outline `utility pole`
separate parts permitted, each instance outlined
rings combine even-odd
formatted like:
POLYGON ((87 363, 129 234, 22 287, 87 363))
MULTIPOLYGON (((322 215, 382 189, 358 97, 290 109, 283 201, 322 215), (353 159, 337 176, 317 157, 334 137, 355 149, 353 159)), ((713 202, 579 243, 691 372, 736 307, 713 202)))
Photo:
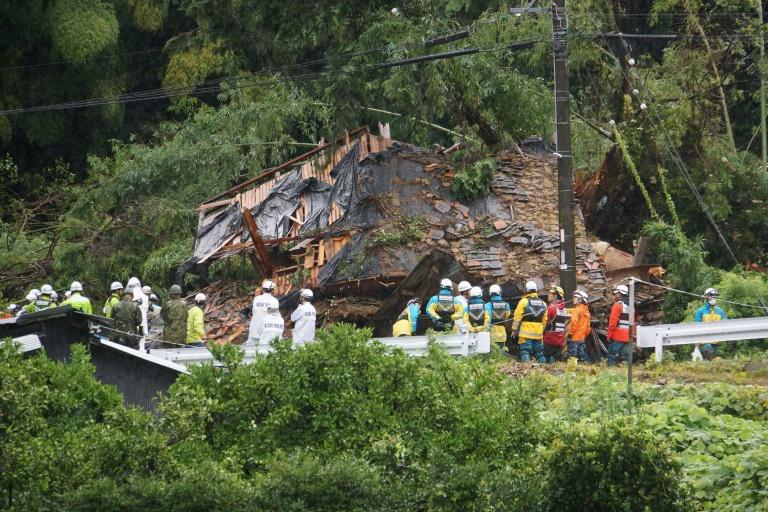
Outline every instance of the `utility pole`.
POLYGON ((762 167, 764 172, 768 172, 768 139, 766 129, 766 101, 765 70, 766 65, 765 56, 765 29, 763 21, 763 11, 762 0, 758 0, 758 16, 760 27, 760 39, 759 50, 760 62, 758 68, 760 76, 760 99, 761 125, 762 167))
POLYGON ((566 37, 567 33, 567 19, 565 5, 565 0, 554 0, 552 13, 553 35, 555 117, 557 152, 559 222, 560 234, 560 260, 559 265, 560 283, 565 292, 566 300, 571 300, 576 287, 576 259, 575 242, 573 177, 571 145, 569 86, 566 37))

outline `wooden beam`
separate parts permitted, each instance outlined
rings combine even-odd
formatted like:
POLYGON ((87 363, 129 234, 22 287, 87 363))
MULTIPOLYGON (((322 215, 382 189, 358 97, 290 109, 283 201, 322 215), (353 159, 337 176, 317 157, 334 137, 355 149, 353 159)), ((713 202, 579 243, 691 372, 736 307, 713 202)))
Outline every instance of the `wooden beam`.
POLYGON ((217 201, 200 205, 197 209, 201 213, 211 209, 223 206, 228 206, 233 202, 234 198, 231 198, 223 200, 217 201))
POLYGON ((257 226, 251 212, 247 208, 243 208, 242 211, 243 218, 255 249, 255 259, 259 264, 261 268, 256 268, 257 272, 263 272, 265 276, 270 277, 273 275, 274 268, 269 257, 263 240, 259 234, 257 226))

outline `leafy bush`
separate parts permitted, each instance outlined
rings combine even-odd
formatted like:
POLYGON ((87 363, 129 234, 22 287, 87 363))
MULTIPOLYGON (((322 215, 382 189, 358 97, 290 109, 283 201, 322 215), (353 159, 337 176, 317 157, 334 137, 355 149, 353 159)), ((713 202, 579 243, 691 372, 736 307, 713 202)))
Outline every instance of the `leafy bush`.
POLYGON ((549 480, 548 485, 550 510, 563 511, 613 511, 617 510, 634 511, 674 511, 693 510, 681 483, 681 469, 668 450, 651 434, 641 430, 630 423, 620 421, 607 424, 598 429, 579 429, 567 432, 560 440, 556 441, 548 461, 549 480))
POLYGON ((485 195, 489 193, 491 185, 497 164, 495 158, 486 158, 477 161, 463 168, 457 169, 451 187, 452 192, 455 197, 460 200, 471 200, 485 195))
POLYGON ((167 287, 175 283, 175 274, 178 267, 188 259, 192 254, 194 243, 193 239, 181 239, 150 253, 147 257, 141 268, 141 274, 144 280, 150 283, 157 287, 167 287))

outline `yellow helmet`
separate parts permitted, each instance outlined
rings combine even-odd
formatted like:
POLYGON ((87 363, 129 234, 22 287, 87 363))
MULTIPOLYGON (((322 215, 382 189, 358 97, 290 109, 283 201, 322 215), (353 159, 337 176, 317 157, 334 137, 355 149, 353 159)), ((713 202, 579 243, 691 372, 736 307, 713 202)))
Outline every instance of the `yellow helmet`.
POLYGON ((551 293, 555 293, 558 297, 563 298, 564 296, 564 291, 562 287, 555 285, 554 285, 550 287, 549 292, 551 293))

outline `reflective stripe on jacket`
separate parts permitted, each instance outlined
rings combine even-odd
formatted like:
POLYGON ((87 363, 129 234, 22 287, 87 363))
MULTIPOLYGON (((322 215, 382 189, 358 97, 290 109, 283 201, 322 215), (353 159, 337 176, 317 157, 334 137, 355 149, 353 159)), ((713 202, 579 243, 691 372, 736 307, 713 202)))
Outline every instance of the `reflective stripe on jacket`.
POLYGON ((508 303, 501 298, 501 296, 494 294, 486 305, 486 311, 491 320, 491 342, 501 343, 505 342, 507 338, 507 333, 506 329, 507 321, 511 316, 511 309, 508 303))
POLYGON ((613 304, 608 323, 607 335, 609 340, 620 342, 628 342, 630 334, 629 307, 625 302, 620 301, 613 304))
POLYGON ((537 292, 530 292, 523 297, 518 303, 513 316, 514 321, 512 328, 513 332, 519 331, 519 343, 524 343, 526 339, 537 340, 541 340, 548 317, 546 304, 539 298, 537 292))
POLYGON ((568 313, 565 307, 565 302, 561 300, 557 300, 548 305, 548 322, 543 336, 543 340, 545 344, 556 346, 563 346, 564 340, 565 325, 568 319, 568 313))
POLYGON ((433 321, 437 320, 441 320, 446 323, 450 323, 463 317, 463 308, 459 302, 455 301, 452 293, 448 290, 440 290, 439 293, 431 298, 427 305, 427 314, 433 321))
POLYGON ((484 303, 481 298, 472 298, 469 303, 467 309, 464 313, 463 320, 469 331, 474 333, 486 331, 490 329, 490 316, 487 312, 484 303))

